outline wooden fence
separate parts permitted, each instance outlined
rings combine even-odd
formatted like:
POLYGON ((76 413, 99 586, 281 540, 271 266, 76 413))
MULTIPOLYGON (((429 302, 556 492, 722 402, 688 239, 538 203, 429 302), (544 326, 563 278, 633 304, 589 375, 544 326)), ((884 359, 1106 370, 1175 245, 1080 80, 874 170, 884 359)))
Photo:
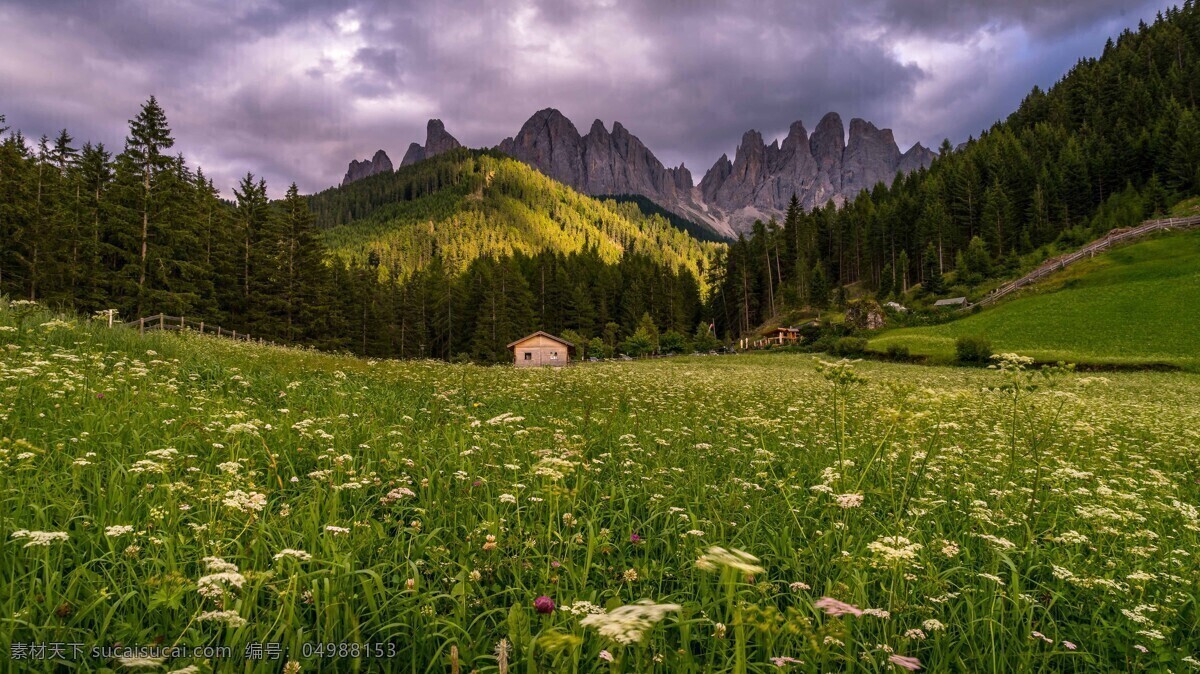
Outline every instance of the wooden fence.
POLYGON ((1066 268, 1068 266, 1083 259, 1087 259, 1117 243, 1138 237, 1156 231, 1168 229, 1181 229, 1200 226, 1200 215, 1184 218, 1170 218, 1147 221, 1135 228, 1123 230, 1114 230, 1105 236, 1088 244, 1074 253, 1049 260, 1028 274, 995 289, 975 304, 964 306, 963 310, 968 310, 976 306, 986 306, 1048 275, 1066 268))
POLYGON ((204 334, 211 334, 241 340, 262 343, 274 343, 266 340, 253 338, 247 333, 239 333, 235 330, 229 330, 200 321, 189 320, 184 317, 178 317, 159 314, 153 316, 145 317, 124 323, 125 327, 136 328, 143 334, 146 330, 191 330, 204 334))

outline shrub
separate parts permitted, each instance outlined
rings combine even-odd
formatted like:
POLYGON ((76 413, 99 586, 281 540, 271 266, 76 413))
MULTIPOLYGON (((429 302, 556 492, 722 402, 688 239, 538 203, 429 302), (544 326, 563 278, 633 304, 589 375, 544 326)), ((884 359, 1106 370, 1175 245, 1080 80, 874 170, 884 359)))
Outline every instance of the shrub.
POLYGON ((679 332, 674 330, 669 330, 660 337, 659 347, 661 353, 679 354, 689 350, 690 345, 686 336, 679 332))
POLYGON ((990 341, 982 336, 961 336, 956 339, 955 348, 957 360, 962 363, 983 364, 988 362, 992 354, 990 341))
POLYGON ((886 354, 889 359, 898 361, 909 360, 911 356, 909 347, 907 345, 896 343, 887 344, 886 350, 886 354))
POLYGON ((834 355, 843 356, 861 355, 866 351, 868 340, 864 338, 852 337, 844 337, 837 340, 833 348, 834 355))

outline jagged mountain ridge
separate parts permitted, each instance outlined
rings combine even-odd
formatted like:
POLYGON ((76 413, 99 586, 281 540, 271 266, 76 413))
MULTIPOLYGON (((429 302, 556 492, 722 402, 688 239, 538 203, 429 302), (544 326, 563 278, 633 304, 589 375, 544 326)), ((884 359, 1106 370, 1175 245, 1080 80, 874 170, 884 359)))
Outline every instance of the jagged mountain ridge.
POLYGON ((388 156, 384 150, 380 149, 375 154, 371 160, 351 160, 341 185, 346 185, 353 182, 376 174, 393 171, 393 166, 388 156))
POLYGON ((930 165, 935 155, 919 143, 901 154, 890 129, 879 129, 863 119, 852 119, 848 139, 840 116, 831 112, 821 120, 811 138, 801 121, 794 122, 782 144, 776 141, 767 146, 758 130, 746 131, 732 161, 724 154, 695 186, 686 166, 670 168, 663 165, 643 143, 616 121, 610 134, 598 119, 582 137, 571 121, 552 107, 536 112, 515 136, 500 142, 498 149, 583 192, 595 195, 625 193, 642 194, 669 210, 705 224, 728 236, 749 230, 755 220, 782 216, 794 192, 807 210, 831 201, 840 204, 880 182, 890 183, 898 171, 909 171, 930 165))
POLYGON ((461 147, 461 143, 453 136, 446 132, 443 122, 439 119, 430 119, 427 124, 425 145, 421 146, 414 142, 410 144, 401 162, 401 166, 408 166, 424 159, 431 158, 450 150, 461 147))
MULTIPOLYGON (((410 165, 422 160, 433 157, 461 146, 458 140, 446 131, 443 122, 439 119, 430 119, 427 124, 425 146, 414 142, 410 144, 400 164, 401 167, 410 165)), ((352 182, 375 175, 393 171, 393 166, 385 151, 381 149, 374 154, 373 160, 351 161, 346 174, 341 184, 344 186, 352 182)))
MULTIPOLYGON (((668 167, 618 121, 608 130, 600 119, 593 122, 587 134, 581 134, 572 122, 557 109, 547 108, 534 113, 515 136, 503 139, 495 148, 590 196, 632 194, 643 195, 666 209, 730 237, 749 230, 755 220, 782 217, 794 193, 807 210, 834 201, 838 206, 879 182, 890 184, 897 172, 907 172, 928 166, 936 155, 919 143, 901 154, 890 129, 879 129, 868 121, 852 118, 848 136, 838 113, 825 114, 810 137, 802 121, 793 122, 783 142, 774 141, 768 146, 757 130, 746 131, 732 161, 723 154, 696 185, 687 166, 668 167)), ((438 120, 430 120, 425 147, 412 143, 400 166, 404 166, 460 145, 438 120)))

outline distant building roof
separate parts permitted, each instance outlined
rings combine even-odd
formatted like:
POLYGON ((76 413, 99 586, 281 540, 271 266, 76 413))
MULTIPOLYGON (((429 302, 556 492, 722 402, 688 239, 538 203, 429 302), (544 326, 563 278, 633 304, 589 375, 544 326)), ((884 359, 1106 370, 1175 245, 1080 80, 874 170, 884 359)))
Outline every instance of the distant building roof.
POLYGON ((512 342, 507 345, 507 348, 511 350, 517 345, 534 337, 542 336, 562 344, 572 349, 576 348, 574 344, 566 340, 543 331, 539 330, 526 336, 512 342))
POLYGON ((951 298, 939 300, 934 303, 934 307, 965 305, 967 297, 957 297, 955 298, 951 298))

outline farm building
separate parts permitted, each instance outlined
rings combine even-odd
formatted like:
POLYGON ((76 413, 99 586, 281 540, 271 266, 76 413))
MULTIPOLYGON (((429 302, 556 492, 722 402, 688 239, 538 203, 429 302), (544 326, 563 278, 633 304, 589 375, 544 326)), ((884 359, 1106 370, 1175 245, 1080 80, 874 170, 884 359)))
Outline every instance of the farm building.
POLYGON ((514 353, 514 365, 518 367, 561 366, 569 365, 572 352, 576 351, 574 344, 563 339, 542 331, 537 331, 525 337, 508 344, 508 349, 514 353))
POLYGON ((801 337, 799 328, 791 327, 779 327, 770 331, 766 336, 766 341, 771 344, 781 345, 795 344, 801 342, 801 337))
POLYGON ((933 304, 934 308, 960 308, 966 306, 966 297, 957 297, 953 298, 938 300, 933 304))
POLYGON ((798 344, 804 340, 799 327, 778 327, 769 331, 759 339, 743 338, 739 343, 739 347, 743 349, 758 349, 769 348, 773 346, 782 346, 798 344))

